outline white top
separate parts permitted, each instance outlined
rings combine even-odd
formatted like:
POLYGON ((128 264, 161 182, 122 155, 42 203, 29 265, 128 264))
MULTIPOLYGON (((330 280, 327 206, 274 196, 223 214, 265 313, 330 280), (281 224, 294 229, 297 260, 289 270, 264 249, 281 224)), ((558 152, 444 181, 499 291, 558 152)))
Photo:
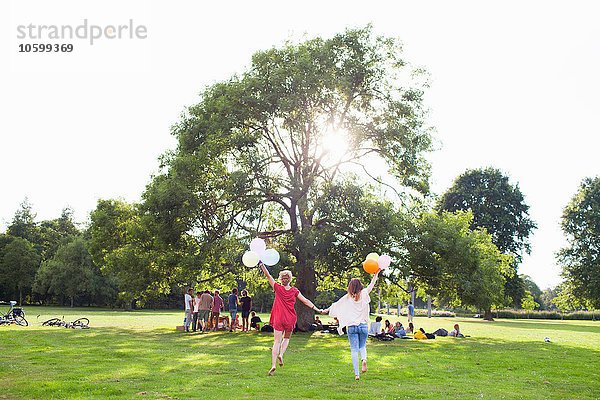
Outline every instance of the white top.
POLYGON ((381 322, 372 322, 368 333, 371 334, 377 335, 378 334, 381 332, 381 322))
POLYGON ((342 335, 342 328, 369 322, 370 304, 370 298, 368 290, 366 288, 361 291, 360 299, 356 301, 347 294, 341 298, 330 307, 329 315, 332 317, 337 317, 339 321, 338 333, 342 335))
POLYGON ((199 312, 200 300, 200 298, 199 297, 195 297, 193 302, 194 306, 193 312, 195 313, 199 312))
POLYGON ((190 310, 190 303, 192 299, 192 297, 187 293, 186 292, 184 300, 185 304, 185 310, 190 310))

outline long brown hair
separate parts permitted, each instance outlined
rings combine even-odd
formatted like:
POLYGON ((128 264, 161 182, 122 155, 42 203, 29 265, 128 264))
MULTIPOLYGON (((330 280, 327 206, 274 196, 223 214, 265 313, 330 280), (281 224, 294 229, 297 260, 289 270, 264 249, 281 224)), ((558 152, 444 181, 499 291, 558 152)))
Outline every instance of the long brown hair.
POLYGON ((363 290, 363 286, 360 280, 356 278, 352 278, 348 285, 348 294, 357 302, 360 298, 361 291, 363 290))

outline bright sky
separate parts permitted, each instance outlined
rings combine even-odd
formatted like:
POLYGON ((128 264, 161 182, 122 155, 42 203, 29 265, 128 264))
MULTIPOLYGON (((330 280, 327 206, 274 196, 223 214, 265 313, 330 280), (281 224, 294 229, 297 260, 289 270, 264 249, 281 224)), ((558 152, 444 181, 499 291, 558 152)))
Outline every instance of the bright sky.
POLYGON ((428 122, 436 128, 439 150, 431 155, 433 191, 441 193, 467 168, 494 166, 510 176, 512 184, 519 184, 538 228, 531 240, 533 253, 525 258, 519 272, 530 275, 542 289, 561 281, 553 255, 565 242, 559 226, 561 213, 583 178, 600 173, 600 132, 598 119, 600 84, 600 3, 592 1, 414 2, 307 1, 288 5, 280 1, 247 2, 149 1, 21 1, 11 0, 0 5, 0 161, 0 231, 4 231, 26 195, 40 219, 57 218, 65 205, 74 208, 77 221, 85 221, 99 198, 120 198, 136 202, 158 166, 157 157, 175 144, 169 130, 186 107, 197 102, 201 88, 226 78, 246 67, 254 51, 278 45, 288 38, 331 36, 348 28, 372 23, 376 33, 402 38, 407 61, 427 69, 432 79, 425 104, 432 110, 428 122), (17 39, 17 25, 82 25, 84 19, 99 26, 129 24, 129 20, 147 27, 147 39, 101 39, 91 46, 87 39, 41 40, 17 39), (73 53, 32 54, 18 53, 20 43, 74 43, 73 53))

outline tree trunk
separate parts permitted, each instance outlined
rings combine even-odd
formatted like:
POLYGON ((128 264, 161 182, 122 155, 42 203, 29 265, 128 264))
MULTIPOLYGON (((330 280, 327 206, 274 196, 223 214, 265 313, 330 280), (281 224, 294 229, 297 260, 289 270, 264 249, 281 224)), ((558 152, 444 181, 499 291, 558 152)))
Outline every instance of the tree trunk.
MULTIPOLYGON (((305 260, 299 259, 297 265, 298 274, 296 284, 296 286, 307 299, 314 301, 316 293, 316 279, 314 269, 314 261, 303 259, 305 260)), ((297 326, 300 331, 308 331, 314 320, 314 311, 298 300, 295 305, 297 316, 297 326)))
POLYGON ((432 303, 431 296, 428 296, 427 302, 428 312, 427 311, 428 318, 431 318, 432 316, 432 303))
POLYGON ((491 308, 486 308, 484 314, 484 320, 491 321, 493 321, 492 313, 491 308))
POLYGON ((22 306, 22 288, 19 288, 19 305, 22 306))
POLYGON ((74 306, 74 296, 71 296, 70 301, 70 307, 73 308, 74 306))

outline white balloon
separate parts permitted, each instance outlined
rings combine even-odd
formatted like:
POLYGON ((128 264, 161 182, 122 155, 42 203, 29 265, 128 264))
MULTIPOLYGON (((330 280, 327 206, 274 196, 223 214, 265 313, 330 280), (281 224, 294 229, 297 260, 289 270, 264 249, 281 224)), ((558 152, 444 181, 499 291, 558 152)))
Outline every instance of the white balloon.
POLYGON ((260 238, 255 238, 251 241, 250 246, 250 250, 256 253, 256 254, 260 254, 264 252, 266 248, 266 244, 264 240, 260 238))
POLYGON ((258 264, 259 260, 259 256, 256 252, 252 251, 249 251, 245 252, 242 258, 242 261, 244 265, 250 268, 255 266, 258 264))
POLYGON ((264 264, 268 266, 272 266, 278 263, 280 259, 280 256, 278 252, 274 249, 267 249, 261 256, 261 260, 264 264))

